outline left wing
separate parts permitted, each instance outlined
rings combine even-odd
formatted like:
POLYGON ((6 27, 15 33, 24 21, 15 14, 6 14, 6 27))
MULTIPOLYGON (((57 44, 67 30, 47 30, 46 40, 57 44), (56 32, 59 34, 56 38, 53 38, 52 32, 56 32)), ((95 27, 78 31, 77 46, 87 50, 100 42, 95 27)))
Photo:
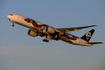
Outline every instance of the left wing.
POLYGON ((82 29, 91 27, 98 26, 96 25, 90 25, 92 26, 87 26, 79 27, 67 28, 56 28, 57 30, 64 33, 67 32, 78 31, 82 29))

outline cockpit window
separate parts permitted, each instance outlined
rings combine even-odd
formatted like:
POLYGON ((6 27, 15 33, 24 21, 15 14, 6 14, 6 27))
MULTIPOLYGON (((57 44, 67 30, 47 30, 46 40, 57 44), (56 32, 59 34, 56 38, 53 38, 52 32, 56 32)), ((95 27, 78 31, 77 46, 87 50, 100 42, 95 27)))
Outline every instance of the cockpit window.
POLYGON ((14 15, 12 14, 8 14, 12 16, 14 15))

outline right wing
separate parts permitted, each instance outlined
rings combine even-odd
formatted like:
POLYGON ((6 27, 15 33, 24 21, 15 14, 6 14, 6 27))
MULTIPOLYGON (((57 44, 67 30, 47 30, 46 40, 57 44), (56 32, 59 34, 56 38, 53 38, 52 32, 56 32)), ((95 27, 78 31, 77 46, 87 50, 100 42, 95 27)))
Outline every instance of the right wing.
POLYGON ((96 26, 97 25, 93 25, 89 26, 78 27, 66 28, 56 28, 57 30, 64 33, 67 32, 77 31, 82 29, 92 27, 96 26))

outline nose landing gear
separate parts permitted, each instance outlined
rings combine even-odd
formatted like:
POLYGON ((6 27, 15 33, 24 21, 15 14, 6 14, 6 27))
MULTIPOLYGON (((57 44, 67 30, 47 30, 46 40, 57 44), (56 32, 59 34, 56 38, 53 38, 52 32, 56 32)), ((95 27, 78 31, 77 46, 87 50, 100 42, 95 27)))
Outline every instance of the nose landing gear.
POLYGON ((13 23, 12 26, 13 28, 14 26, 15 21, 14 23, 14 21, 9 19, 9 21, 13 23))
POLYGON ((14 27, 14 24, 11 26, 14 27))
POLYGON ((12 27, 14 27, 14 23, 13 22, 12 27))

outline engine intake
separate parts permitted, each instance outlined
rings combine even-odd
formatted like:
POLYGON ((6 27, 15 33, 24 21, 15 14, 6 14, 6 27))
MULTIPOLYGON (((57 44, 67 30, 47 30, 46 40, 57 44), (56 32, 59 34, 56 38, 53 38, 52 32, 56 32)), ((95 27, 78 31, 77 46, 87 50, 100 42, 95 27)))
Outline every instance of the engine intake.
POLYGON ((34 31, 30 30, 28 30, 27 34, 30 36, 35 37, 39 35, 34 31))

